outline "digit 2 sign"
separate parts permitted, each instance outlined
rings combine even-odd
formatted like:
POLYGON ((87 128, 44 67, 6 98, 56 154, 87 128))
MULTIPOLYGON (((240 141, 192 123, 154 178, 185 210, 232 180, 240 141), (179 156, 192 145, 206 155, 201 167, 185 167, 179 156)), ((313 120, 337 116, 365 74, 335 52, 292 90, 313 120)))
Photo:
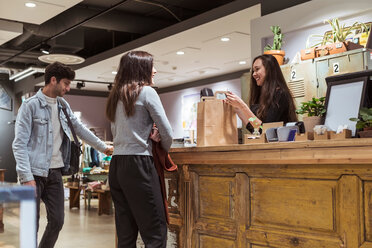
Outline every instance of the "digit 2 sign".
POLYGON ((336 74, 340 72, 340 67, 338 62, 334 63, 333 64, 333 74, 336 74))

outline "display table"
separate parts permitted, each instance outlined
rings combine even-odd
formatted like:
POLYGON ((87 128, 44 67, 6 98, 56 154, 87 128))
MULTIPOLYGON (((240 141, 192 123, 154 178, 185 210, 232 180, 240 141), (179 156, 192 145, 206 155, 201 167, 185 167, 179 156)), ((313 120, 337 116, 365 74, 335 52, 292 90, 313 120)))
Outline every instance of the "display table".
POLYGON ((81 185, 77 186, 72 186, 66 185, 68 186, 64 186, 69 189, 69 207, 70 209, 75 207, 79 209, 80 209, 80 193, 83 188, 81 185))
POLYGON ((90 203, 92 195, 93 194, 97 194, 98 198, 98 215, 106 214, 108 215, 112 214, 112 202, 110 190, 94 189, 94 190, 87 188, 84 191, 85 200, 87 199, 88 200, 88 204, 86 204, 86 200, 85 203, 85 205, 89 211, 90 207, 90 203))
POLYGON ((85 176, 87 177, 89 181, 103 181, 107 180, 108 176, 108 173, 106 172, 102 172, 104 173, 89 174, 91 173, 84 173, 84 177, 85 176))
POLYGON ((170 155, 179 168, 178 172, 166 174, 170 222, 169 231, 177 241, 176 247, 239 247, 243 248, 284 247, 318 248, 323 247, 372 248, 372 139, 348 139, 335 141, 329 140, 322 141, 237 145, 218 147, 207 147, 177 148, 171 149, 170 155))
POLYGON ((99 200, 98 209, 98 215, 107 214, 107 215, 111 215, 113 211, 112 210, 112 203, 111 194, 109 190, 106 190, 98 189, 93 191, 98 194, 98 202, 99 200))

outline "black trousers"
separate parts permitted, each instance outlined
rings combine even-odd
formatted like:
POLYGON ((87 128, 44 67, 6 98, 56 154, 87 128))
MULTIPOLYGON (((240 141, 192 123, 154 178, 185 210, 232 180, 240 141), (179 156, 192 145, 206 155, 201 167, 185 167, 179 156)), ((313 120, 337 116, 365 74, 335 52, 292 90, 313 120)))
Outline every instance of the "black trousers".
POLYGON ((135 248, 138 232, 139 231, 144 242, 146 248, 161 248, 166 247, 167 233, 166 221, 159 179, 151 156, 127 155, 115 156, 111 159, 109 178, 110 189, 115 208, 115 216, 116 228, 118 239, 118 248, 135 248))
POLYGON ((40 209, 40 199, 45 203, 47 215, 47 225, 41 240, 38 247, 41 248, 53 248, 58 238, 59 233, 64 223, 64 195, 63 182, 62 178, 61 169, 50 169, 49 172, 48 177, 44 177, 34 176, 36 182, 37 200, 36 198, 37 208, 37 230, 39 229, 40 209))

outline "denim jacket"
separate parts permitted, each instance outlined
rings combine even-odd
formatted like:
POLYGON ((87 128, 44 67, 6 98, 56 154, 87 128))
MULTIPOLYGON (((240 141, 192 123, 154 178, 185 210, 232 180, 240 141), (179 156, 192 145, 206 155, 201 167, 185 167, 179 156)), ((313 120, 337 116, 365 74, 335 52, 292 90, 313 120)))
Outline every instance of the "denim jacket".
MULTIPOLYGON (((33 175, 47 177, 51 161, 53 149, 53 129, 51 119, 51 109, 46 100, 40 88, 36 95, 24 101, 21 106, 18 112, 15 128, 15 138, 12 144, 14 156, 16 160, 16 168, 20 182, 26 182, 34 180, 33 175)), ((63 132, 63 139, 61 147, 61 151, 64 164, 63 170, 66 171, 70 168, 70 130, 68 126, 67 120, 62 110, 62 106, 60 102, 63 102, 70 117, 73 126, 77 136, 93 147, 102 152, 107 148, 106 144, 97 137, 75 117, 68 103, 61 97, 57 97, 59 118, 63 132)))

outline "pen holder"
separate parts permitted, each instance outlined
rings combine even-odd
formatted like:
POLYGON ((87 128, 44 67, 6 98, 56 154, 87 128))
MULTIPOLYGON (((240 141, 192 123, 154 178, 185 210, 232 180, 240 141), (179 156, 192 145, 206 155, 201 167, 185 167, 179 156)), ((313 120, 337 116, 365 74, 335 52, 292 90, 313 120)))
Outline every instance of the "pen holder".
POLYGON ((258 136, 253 136, 250 134, 244 134, 244 139, 243 144, 253 144, 262 143, 266 143, 266 139, 265 134, 263 134, 258 138, 249 138, 252 137, 256 137, 258 136))
POLYGON ((314 140, 325 140, 330 139, 330 133, 331 133, 330 131, 326 131, 324 134, 320 135, 318 135, 318 134, 314 132, 314 140))
POLYGON ((295 141, 303 141, 314 140, 314 132, 307 132, 303 133, 296 133, 295 141))
POLYGON ((351 138, 352 134, 351 130, 347 129, 344 129, 342 132, 337 134, 336 132, 332 131, 330 131, 330 139, 334 139, 337 140, 351 138))

